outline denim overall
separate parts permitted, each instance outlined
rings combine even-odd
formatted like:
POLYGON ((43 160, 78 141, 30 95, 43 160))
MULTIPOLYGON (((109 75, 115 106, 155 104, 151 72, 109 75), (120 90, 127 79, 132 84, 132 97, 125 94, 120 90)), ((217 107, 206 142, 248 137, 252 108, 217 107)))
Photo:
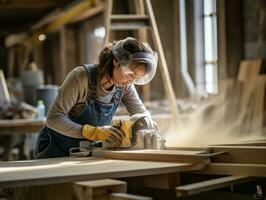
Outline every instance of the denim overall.
MULTIPOLYGON (((84 109, 79 116, 74 118, 69 116, 71 120, 77 123, 82 125, 89 124, 93 126, 102 126, 111 124, 111 122, 122 96, 122 88, 117 86, 114 94, 111 103, 107 104, 102 103, 96 100, 97 88, 97 68, 93 65, 84 65, 87 72, 88 76, 90 76, 90 83, 89 81, 90 92, 87 99, 86 104, 84 109)), ((81 138, 74 138, 66 136, 55 131, 46 126, 42 128, 42 129, 38 138, 35 153, 35 158, 41 158, 64 157, 69 156, 69 149, 75 147, 79 147, 79 142, 87 139, 81 138)))

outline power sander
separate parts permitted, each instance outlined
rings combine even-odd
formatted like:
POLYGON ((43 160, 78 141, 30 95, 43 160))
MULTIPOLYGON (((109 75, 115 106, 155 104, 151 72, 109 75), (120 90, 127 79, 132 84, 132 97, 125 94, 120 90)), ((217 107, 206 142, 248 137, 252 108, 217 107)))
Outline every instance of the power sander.
MULTIPOLYGON (((146 115, 142 114, 136 114, 132 116, 129 118, 131 119, 114 121, 113 126, 124 133, 125 137, 123 139, 121 144, 118 148, 143 149, 161 149, 165 142, 162 137, 158 134, 158 129, 157 125, 153 120, 152 122, 151 118, 146 115)), ((113 148, 109 143, 105 142, 103 144, 104 149, 105 148, 113 148)))
POLYGON ((96 152, 100 152, 100 156, 102 154, 102 150, 106 149, 106 150, 110 149, 114 150, 117 149, 121 150, 122 149, 165 149, 165 140, 158 133, 158 129, 157 124, 153 121, 146 115, 140 114, 136 114, 132 116, 131 115, 130 119, 124 120, 115 120, 109 128, 115 129, 115 131, 120 131, 123 133, 124 137, 120 146, 114 148, 110 143, 104 142, 102 144, 102 148, 98 148, 94 146, 91 142, 87 141, 81 141, 79 147, 71 148, 70 151, 70 156, 81 157, 90 156, 94 156, 96 152))

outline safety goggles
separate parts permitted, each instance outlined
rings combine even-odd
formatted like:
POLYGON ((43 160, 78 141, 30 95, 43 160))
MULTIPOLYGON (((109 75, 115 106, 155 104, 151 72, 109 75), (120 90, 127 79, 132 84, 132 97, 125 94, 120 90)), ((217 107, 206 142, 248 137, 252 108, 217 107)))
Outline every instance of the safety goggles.
POLYGON ((156 72, 158 60, 158 56, 156 52, 152 51, 148 44, 147 43, 143 43, 147 48, 151 50, 152 53, 143 52, 139 52, 135 53, 132 54, 123 48, 123 45, 125 41, 130 38, 125 38, 127 39, 119 41, 113 48, 112 51, 114 56, 123 68, 123 69, 125 73, 130 70, 132 71, 130 68, 131 65, 135 63, 140 63, 145 65, 145 73, 143 76, 139 77, 135 77, 133 83, 137 85, 142 85, 146 84, 152 80, 156 72))

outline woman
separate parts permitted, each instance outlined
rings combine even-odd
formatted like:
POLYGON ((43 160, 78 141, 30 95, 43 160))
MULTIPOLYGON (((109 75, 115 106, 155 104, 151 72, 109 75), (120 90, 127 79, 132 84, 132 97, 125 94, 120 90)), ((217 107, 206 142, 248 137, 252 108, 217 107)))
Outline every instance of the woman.
POLYGON ((69 156, 69 149, 75 147, 79 147, 79 142, 84 140, 95 141, 105 141, 110 143, 114 146, 118 146, 121 142, 124 136, 120 131, 116 131, 108 128, 104 125, 110 125, 115 112, 121 100, 131 115, 140 113, 149 114, 139 97, 133 84, 143 85, 147 83, 154 77, 156 70, 158 61, 156 52, 153 52, 147 43, 142 43, 133 38, 127 38, 108 45, 100 52, 98 65, 86 65, 77 67, 70 72, 59 90, 56 98, 48 113, 47 120, 47 124, 41 131, 37 143, 35 154, 36 158, 45 158, 69 156))

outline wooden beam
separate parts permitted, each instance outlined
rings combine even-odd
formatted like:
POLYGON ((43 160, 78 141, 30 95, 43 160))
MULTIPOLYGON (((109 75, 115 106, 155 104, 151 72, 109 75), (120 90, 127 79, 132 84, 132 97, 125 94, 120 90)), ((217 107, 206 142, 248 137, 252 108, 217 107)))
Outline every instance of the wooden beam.
POLYGON ((192 173, 201 174, 206 174, 225 175, 234 175, 247 176, 262 177, 266 177, 266 165, 264 164, 253 164, 235 163, 210 163, 207 167, 201 170, 192 173))
POLYGON ((109 200, 152 200, 152 198, 144 196, 136 195, 121 193, 112 193, 111 195, 110 193, 109 200))
POLYGON ((0 71, 0 103, 6 102, 4 103, 10 103, 10 97, 9 92, 8 90, 6 81, 3 70, 1 68, 0 71))
POLYGON ((78 15, 69 21, 69 23, 74 23, 79 22, 83 20, 87 19, 98 14, 102 12, 104 12, 104 11, 106 4, 103 2, 96 2, 96 3, 95 7, 93 7, 83 12, 79 15, 78 15))
POLYGON ((106 151, 105 153, 105 157, 110 159, 114 159, 135 160, 153 161, 170 162, 183 162, 188 163, 199 164, 198 167, 201 168, 208 164, 209 162, 209 155, 199 154, 200 153, 196 151, 194 152, 190 151, 162 150, 132 150, 130 151, 106 151))
POLYGON ((55 20, 47 25, 44 30, 44 32, 49 32, 57 30, 62 26, 67 23, 73 18, 77 16, 81 13, 90 8, 93 4, 92 5, 92 0, 86 0, 82 2, 73 7, 66 11, 60 16, 55 20))
POLYGON ((28 37, 27 34, 23 33, 20 33, 16 34, 12 34, 7 37, 6 36, 5 42, 5 46, 8 48, 15 45, 19 44, 23 44, 27 38, 28 37))
POLYGON ((226 23, 226 15, 225 4, 226 0, 221 0, 217 1, 217 36, 218 56, 218 71, 219 69, 218 75, 219 87, 219 91, 221 90, 222 82, 228 78, 227 75, 227 65, 228 61, 227 50, 228 49, 227 44, 226 23))
POLYGON ((220 155, 211 158, 212 162, 216 162, 235 163, 240 163, 259 164, 266 164, 266 147, 262 146, 212 146, 211 149, 213 153, 223 151, 228 153, 220 155))
POLYGON ((74 185, 75 190, 78 197, 78 200, 93 200, 108 199, 110 194, 114 192, 115 193, 126 193, 127 189, 127 184, 126 182, 112 179, 102 179, 100 180, 96 180, 80 182, 75 182, 74 185))
POLYGON ((44 0, 46 1, 40 0, 22 0, 24 1, 18 0, 7 0, 5 1, 1 1, 0 4, 0 9, 4 9, 2 8, 9 9, 24 9, 41 8, 51 8, 59 6, 67 2, 67 0, 44 0))
POLYGON ((251 140, 249 141, 245 141, 238 143, 227 144, 223 144, 211 145, 214 146, 266 146, 266 140, 251 140))
POLYGON ((201 153, 210 153, 210 148, 208 147, 173 147, 167 146, 166 149, 169 150, 178 150, 193 151, 201 151, 201 153))
POLYGON ((11 120, 0 120, 0 135, 16 135, 20 134, 33 133, 38 134, 41 128, 45 125, 46 121, 46 120, 27 119, 15 119, 11 120))
POLYGON ((250 177, 246 176, 228 176, 226 177, 225 177, 209 180, 191 184, 176 187, 176 193, 177 197, 182 197, 197 194, 199 193, 213 190, 226 187, 237 184, 243 183, 252 180, 250 177))

